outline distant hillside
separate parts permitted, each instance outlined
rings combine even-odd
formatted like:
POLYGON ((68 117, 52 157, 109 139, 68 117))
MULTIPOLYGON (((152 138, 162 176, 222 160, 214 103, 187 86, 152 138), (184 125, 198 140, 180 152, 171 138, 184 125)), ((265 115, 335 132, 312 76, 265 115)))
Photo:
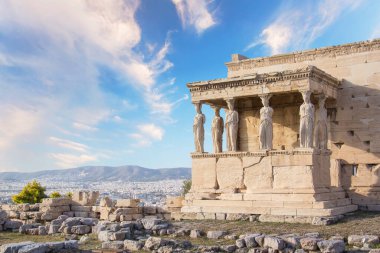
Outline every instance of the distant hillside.
POLYGON ((83 167, 61 170, 50 170, 27 173, 13 172, 4 172, 0 173, 0 181, 19 181, 36 179, 40 180, 63 181, 68 181, 72 182, 79 181, 115 181, 119 180, 124 181, 155 181, 171 179, 186 179, 191 177, 191 168, 174 168, 150 169, 137 166, 121 166, 117 167, 101 166, 86 166, 88 167, 83 167))

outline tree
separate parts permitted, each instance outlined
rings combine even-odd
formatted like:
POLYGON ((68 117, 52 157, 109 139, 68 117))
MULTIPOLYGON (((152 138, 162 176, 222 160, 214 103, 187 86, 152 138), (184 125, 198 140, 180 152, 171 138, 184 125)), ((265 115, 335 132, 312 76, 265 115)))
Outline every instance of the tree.
POLYGON ((191 188, 192 183, 191 179, 187 179, 189 180, 185 180, 183 181, 182 190, 182 194, 183 196, 189 192, 191 188))
POLYGON ((72 192, 68 192, 64 195, 67 196, 65 197, 72 198, 73 194, 72 192))
POLYGON ((55 191, 56 192, 52 192, 49 197, 52 198, 57 198, 61 197, 61 194, 59 192, 55 191))
POLYGON ((21 192, 17 194, 12 196, 12 198, 13 202, 18 203, 27 203, 32 204, 39 203, 43 200, 42 199, 47 197, 45 194, 46 187, 41 186, 41 184, 35 180, 34 180, 30 182, 25 186, 24 187, 21 192))

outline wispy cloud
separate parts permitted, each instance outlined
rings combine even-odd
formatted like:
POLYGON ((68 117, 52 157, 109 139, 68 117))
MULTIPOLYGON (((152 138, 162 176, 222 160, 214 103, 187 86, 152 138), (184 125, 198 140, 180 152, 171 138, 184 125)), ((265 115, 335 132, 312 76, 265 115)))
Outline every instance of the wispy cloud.
POLYGON ((93 162, 97 160, 97 157, 93 155, 84 154, 74 155, 76 154, 58 153, 54 153, 50 155, 52 156, 51 157, 57 160, 56 164, 61 167, 64 168, 70 168, 78 166, 85 164, 89 162, 93 162))
POLYGON ((380 23, 373 31, 371 37, 371 39, 376 39, 380 38, 380 23))
POLYGON ((161 141, 164 135, 164 130, 160 127, 152 123, 147 123, 149 124, 142 124, 137 126, 137 132, 130 134, 130 137, 136 140, 136 146, 140 147, 144 147, 149 146, 151 145, 153 141, 161 141))
POLYGON ((211 7, 213 1, 209 0, 172 0, 172 1, 176 8, 179 17, 180 17, 183 27, 187 27, 189 26, 194 27, 197 33, 200 34, 206 30, 217 24, 214 16, 214 12, 211 7))
POLYGON ((56 145, 60 147, 66 148, 72 150, 82 152, 87 152, 88 150, 88 146, 85 145, 80 143, 68 140, 55 137, 51 137, 48 139, 56 145))
POLYGON ((248 50, 259 45, 263 45, 268 46, 272 54, 282 53, 290 49, 302 49, 308 46, 325 31, 328 27, 334 23, 343 12, 352 10, 356 8, 361 4, 362 0, 324 0, 311 3, 307 1, 308 5, 300 4, 299 1, 293 1, 294 4, 281 9, 273 22, 272 22, 262 30, 260 36, 247 46, 245 50, 248 50))

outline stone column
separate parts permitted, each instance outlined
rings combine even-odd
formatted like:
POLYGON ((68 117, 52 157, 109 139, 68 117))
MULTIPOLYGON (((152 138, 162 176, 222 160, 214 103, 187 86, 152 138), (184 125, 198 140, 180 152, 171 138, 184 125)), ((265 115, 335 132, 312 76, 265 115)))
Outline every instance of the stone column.
POLYGON ((262 95, 260 95, 260 96, 263 106, 260 110, 260 122, 259 131, 260 149, 267 149, 269 150, 273 148, 273 127, 272 120, 273 110, 269 105, 269 101, 272 95, 266 94, 262 95))
POLYGON ((228 151, 236 152, 237 150, 237 141, 238 125, 239 119, 238 112, 234 110, 234 104, 235 100, 231 98, 226 100, 228 108, 226 112, 226 119, 225 126, 226 130, 227 148, 228 151))
POLYGON ((198 103, 194 103, 195 108, 197 113, 194 118, 193 126, 194 140, 195 148, 195 152, 198 152, 203 153, 204 151, 204 124, 206 119, 204 114, 201 112, 202 105, 199 101, 198 103))
POLYGON ((320 94, 318 98, 319 98, 318 104, 319 102, 318 115, 318 120, 316 125, 314 142, 314 146, 319 149, 327 149, 327 142, 328 138, 327 129, 327 111, 325 107, 325 102, 326 98, 324 94, 320 94))
POLYGON ((213 147, 214 153, 221 153, 222 151, 222 146, 223 140, 222 142, 223 137, 224 127, 224 123, 223 119, 220 115, 220 107, 214 106, 213 108, 215 112, 215 115, 212 122, 212 133, 213 147))
POLYGON ((299 131, 300 141, 300 147, 303 148, 313 148, 313 139, 314 117, 314 105, 311 103, 310 98, 311 92, 309 91, 301 91, 304 102, 301 106, 300 109, 299 116, 300 114, 300 127, 299 131))

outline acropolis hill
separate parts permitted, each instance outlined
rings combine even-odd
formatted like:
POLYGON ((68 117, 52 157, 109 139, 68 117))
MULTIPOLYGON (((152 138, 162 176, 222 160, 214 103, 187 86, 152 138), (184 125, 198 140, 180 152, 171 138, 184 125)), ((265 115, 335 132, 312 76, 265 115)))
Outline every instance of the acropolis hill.
POLYGON ((261 220, 309 222, 315 217, 332 217, 359 209, 380 211, 380 78, 380 39, 266 57, 250 59, 238 54, 232 55, 231 62, 227 63, 227 78, 197 82, 187 84, 196 112, 193 125, 195 148, 192 158, 192 187, 186 198, 182 209, 183 217, 194 218, 224 219, 228 214, 261 214, 261 220), (202 112, 202 106, 211 106, 215 111, 211 129, 204 129, 205 116, 202 112), (204 150, 204 137, 212 136, 213 150, 204 150), (220 109, 224 109, 226 113, 224 120, 219 113, 220 109), (204 131, 211 131, 211 135, 206 135, 204 131))

